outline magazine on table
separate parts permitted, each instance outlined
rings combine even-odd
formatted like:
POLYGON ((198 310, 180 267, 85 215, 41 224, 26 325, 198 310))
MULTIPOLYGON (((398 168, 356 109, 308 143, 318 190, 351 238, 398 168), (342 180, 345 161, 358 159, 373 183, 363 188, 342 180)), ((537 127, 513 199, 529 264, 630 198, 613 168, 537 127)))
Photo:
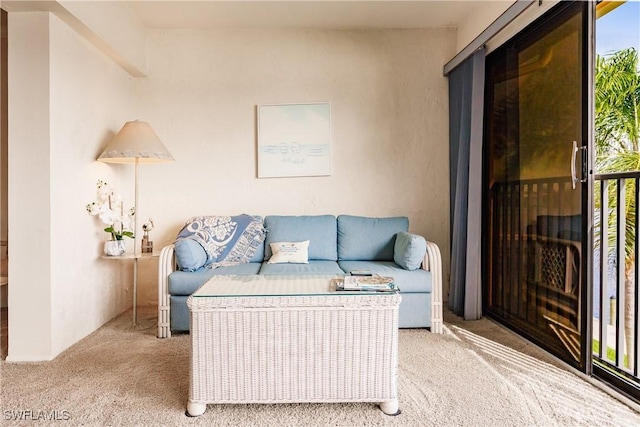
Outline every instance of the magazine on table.
POLYGON ((354 269, 356 270, 351 270, 350 273, 351 276, 373 276, 372 272, 370 270, 362 269, 354 269))
POLYGON ((396 291, 397 288, 392 277, 386 276, 346 276, 343 278, 337 279, 336 284, 336 290, 341 291, 396 291))

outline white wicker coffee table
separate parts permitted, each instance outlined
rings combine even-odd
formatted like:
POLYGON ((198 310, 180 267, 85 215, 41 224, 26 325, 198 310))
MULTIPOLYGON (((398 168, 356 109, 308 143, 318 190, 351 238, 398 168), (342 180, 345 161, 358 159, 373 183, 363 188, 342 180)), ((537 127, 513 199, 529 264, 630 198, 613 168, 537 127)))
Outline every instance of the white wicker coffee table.
POLYGON ((187 409, 188 415, 197 416, 205 412, 206 404, 255 403, 345 402, 377 402, 384 414, 399 414, 397 392, 398 308, 401 298, 399 293, 373 292, 336 292, 331 280, 334 276, 258 276, 215 276, 191 296, 187 303, 191 312, 191 344, 190 388, 187 409))

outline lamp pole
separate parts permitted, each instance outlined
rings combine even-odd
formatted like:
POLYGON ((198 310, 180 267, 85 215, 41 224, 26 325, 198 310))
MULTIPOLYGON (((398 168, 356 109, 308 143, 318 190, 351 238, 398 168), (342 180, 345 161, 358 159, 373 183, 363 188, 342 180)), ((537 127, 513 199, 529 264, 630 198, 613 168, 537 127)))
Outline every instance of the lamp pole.
POLYGON ((139 174, 139 157, 135 157, 135 174, 134 207, 134 255, 138 254, 137 253, 138 227, 138 203, 139 201, 138 196, 139 174))
POLYGON ((134 210, 134 266, 133 289, 133 328, 137 327, 137 292, 138 270, 137 244, 138 238, 138 196, 139 174, 139 157, 135 157, 135 169, 134 210))

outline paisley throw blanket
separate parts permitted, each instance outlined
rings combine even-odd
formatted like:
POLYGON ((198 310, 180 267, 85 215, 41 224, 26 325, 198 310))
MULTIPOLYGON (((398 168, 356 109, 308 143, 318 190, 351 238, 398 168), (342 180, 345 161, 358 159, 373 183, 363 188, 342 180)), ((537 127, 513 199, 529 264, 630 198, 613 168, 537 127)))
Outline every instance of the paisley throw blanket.
POLYGON ((249 262, 256 252, 257 248, 262 245, 265 238, 265 231, 261 217, 243 214, 236 216, 200 216, 190 218, 179 233, 177 239, 193 239, 202 245, 207 255, 207 260, 205 264, 208 268, 214 268, 219 266, 232 265, 249 262))

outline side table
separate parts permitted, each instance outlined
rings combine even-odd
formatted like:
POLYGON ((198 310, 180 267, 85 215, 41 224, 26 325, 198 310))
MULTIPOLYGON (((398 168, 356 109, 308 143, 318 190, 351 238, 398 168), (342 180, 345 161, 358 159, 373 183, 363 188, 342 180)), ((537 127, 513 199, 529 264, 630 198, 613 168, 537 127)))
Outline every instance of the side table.
POLYGON ((133 293, 133 320, 131 328, 132 330, 141 329, 147 329, 154 325, 144 325, 138 322, 137 315, 137 293, 138 271, 138 260, 145 258, 157 258, 160 256, 160 252, 154 252, 150 253, 127 253, 117 256, 112 256, 102 255, 102 259, 119 260, 126 260, 133 259, 134 261, 133 293))

